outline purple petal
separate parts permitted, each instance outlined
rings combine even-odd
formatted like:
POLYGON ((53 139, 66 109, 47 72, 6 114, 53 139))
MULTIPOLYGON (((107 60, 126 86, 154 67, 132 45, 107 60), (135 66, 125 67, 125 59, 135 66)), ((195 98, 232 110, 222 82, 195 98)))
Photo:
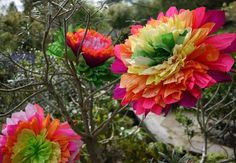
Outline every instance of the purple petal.
POLYGON ((83 56, 85 60, 87 65, 91 67, 94 67, 102 65, 110 56, 109 55, 101 56, 94 56, 89 54, 83 53, 83 56))
POLYGON ((163 109, 164 113, 164 117, 165 115, 166 117, 169 112, 171 108, 171 107, 173 104, 169 105, 165 105, 167 106, 164 108, 163 109))
POLYGON ((117 84, 114 91, 113 98, 116 99, 122 99, 125 95, 126 91, 125 88, 120 88, 119 86, 121 85, 117 84))
POLYGON ((225 15, 224 11, 218 10, 211 10, 207 12, 206 11, 205 19, 204 23, 211 22, 215 23, 215 25, 212 30, 211 33, 213 33, 219 29, 220 27, 224 25, 225 19, 225 15))
POLYGON ((219 71, 209 70, 208 73, 212 78, 218 82, 226 82, 231 81, 231 77, 228 73, 219 71))
POLYGON ((125 73, 127 72, 127 68, 128 69, 120 59, 116 58, 114 62, 112 63, 111 67, 111 71, 114 73, 120 74, 125 73))
POLYGON ((235 37, 235 39, 231 42, 230 47, 229 45, 226 49, 222 50, 222 53, 231 53, 236 51, 236 35, 234 35, 235 37))
POLYGON ((196 98, 188 92, 184 92, 183 95, 182 99, 179 101, 179 105, 186 107, 189 107, 190 108, 195 106, 197 102, 197 98, 196 98))

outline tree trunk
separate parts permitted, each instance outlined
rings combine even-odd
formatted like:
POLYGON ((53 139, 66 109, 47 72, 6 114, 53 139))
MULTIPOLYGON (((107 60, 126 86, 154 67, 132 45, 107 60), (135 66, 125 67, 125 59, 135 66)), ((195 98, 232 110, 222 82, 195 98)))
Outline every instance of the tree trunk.
POLYGON ((102 150, 99 145, 96 138, 86 138, 88 139, 84 140, 86 144, 87 149, 90 156, 89 157, 92 163, 104 163, 104 160, 102 156, 102 150))

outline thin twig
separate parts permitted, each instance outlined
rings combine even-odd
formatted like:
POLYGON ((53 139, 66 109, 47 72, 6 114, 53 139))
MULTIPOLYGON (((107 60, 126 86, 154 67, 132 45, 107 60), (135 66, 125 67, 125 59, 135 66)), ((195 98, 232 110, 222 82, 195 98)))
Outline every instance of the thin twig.
POLYGON ((45 89, 38 91, 25 98, 23 101, 11 110, 3 114, 0 114, 0 117, 4 117, 10 114, 16 110, 20 107, 26 102, 30 99, 39 94, 40 93, 44 92, 45 91, 47 90, 45 89))
POLYGON ((88 96, 85 100, 84 102, 86 103, 87 101, 97 93, 111 86, 116 83, 121 79, 119 78, 115 80, 110 83, 109 83, 106 85, 96 90, 89 95, 88 96))
POLYGON ((127 107, 129 105, 126 105, 122 107, 121 108, 114 111, 110 117, 111 118, 109 118, 105 121, 92 132, 92 134, 95 138, 97 136, 107 127, 117 114, 127 107))
POLYGON ((220 87, 220 84, 219 84, 216 90, 211 98, 203 107, 206 108, 213 100, 219 91, 220 87))
POLYGON ((9 92, 20 91, 18 90, 24 89, 30 87, 41 85, 45 84, 43 83, 29 83, 31 84, 27 84, 16 88, 12 88, 4 89, 0 88, 0 92, 9 92))

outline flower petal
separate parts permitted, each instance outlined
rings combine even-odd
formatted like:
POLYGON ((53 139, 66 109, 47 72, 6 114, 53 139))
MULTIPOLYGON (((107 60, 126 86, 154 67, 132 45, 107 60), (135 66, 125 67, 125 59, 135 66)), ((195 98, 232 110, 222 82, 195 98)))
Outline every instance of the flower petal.
POLYGON ((125 88, 120 88, 119 86, 121 85, 117 84, 115 88, 113 98, 116 99, 121 99, 125 96, 126 90, 125 92, 125 88))
POLYGON ((206 44, 210 44, 214 46, 214 47, 218 49, 222 52, 232 52, 236 51, 236 34, 232 33, 227 33, 229 34, 220 34, 212 36, 207 38, 205 42, 206 44))
POLYGON ((212 78, 218 82, 227 82, 232 80, 230 75, 228 73, 219 71, 209 70, 208 73, 212 78))
POLYGON ((186 107, 189 107, 190 108, 195 106, 197 102, 197 98, 196 98, 191 94, 188 92, 184 92, 183 95, 182 99, 179 101, 179 105, 186 107))
POLYGON ((111 70, 113 73, 120 74, 127 72, 128 69, 125 65, 120 59, 116 58, 114 62, 113 62, 111 66, 111 70))
POLYGON ((213 22, 215 23, 215 25, 211 31, 211 33, 213 33, 219 29, 220 27, 224 25, 225 19, 225 15, 224 11, 218 10, 209 10, 211 11, 207 11, 205 15, 204 22, 204 23, 213 22))
POLYGON ((174 6, 171 7, 167 10, 166 15, 167 17, 171 17, 175 15, 176 14, 178 14, 178 11, 176 7, 174 6))
POLYGON ((192 28, 197 28, 201 26, 203 22, 205 15, 206 8, 204 7, 200 7, 194 10, 193 11, 193 23, 192 28))
POLYGON ((208 65, 211 70, 215 70, 225 72, 229 72, 231 69, 234 63, 234 60, 232 56, 228 54, 221 54, 218 59, 217 61, 208 63, 208 65))

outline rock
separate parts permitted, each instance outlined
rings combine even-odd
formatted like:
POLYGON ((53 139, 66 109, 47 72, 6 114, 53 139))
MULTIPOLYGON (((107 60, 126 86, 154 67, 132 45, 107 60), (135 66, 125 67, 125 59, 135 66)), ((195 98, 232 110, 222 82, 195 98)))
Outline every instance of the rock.
MULTIPOLYGON (((193 125, 190 129, 194 129, 195 134, 194 135, 190 140, 184 131, 185 129, 180 123, 175 120, 175 114, 173 113, 169 113, 165 118, 163 115, 159 116, 152 113, 149 113, 146 118, 145 117, 144 123, 147 128, 154 136, 157 141, 160 141, 167 144, 170 144, 176 147, 183 147, 185 150, 197 153, 201 153, 204 145, 204 140, 197 122, 196 115, 195 117, 193 113, 186 113, 185 115, 189 117, 193 121, 193 125)), ((224 154, 228 156, 233 156, 233 149, 230 148, 219 144, 213 143, 208 140, 208 153, 220 153, 224 154)))

